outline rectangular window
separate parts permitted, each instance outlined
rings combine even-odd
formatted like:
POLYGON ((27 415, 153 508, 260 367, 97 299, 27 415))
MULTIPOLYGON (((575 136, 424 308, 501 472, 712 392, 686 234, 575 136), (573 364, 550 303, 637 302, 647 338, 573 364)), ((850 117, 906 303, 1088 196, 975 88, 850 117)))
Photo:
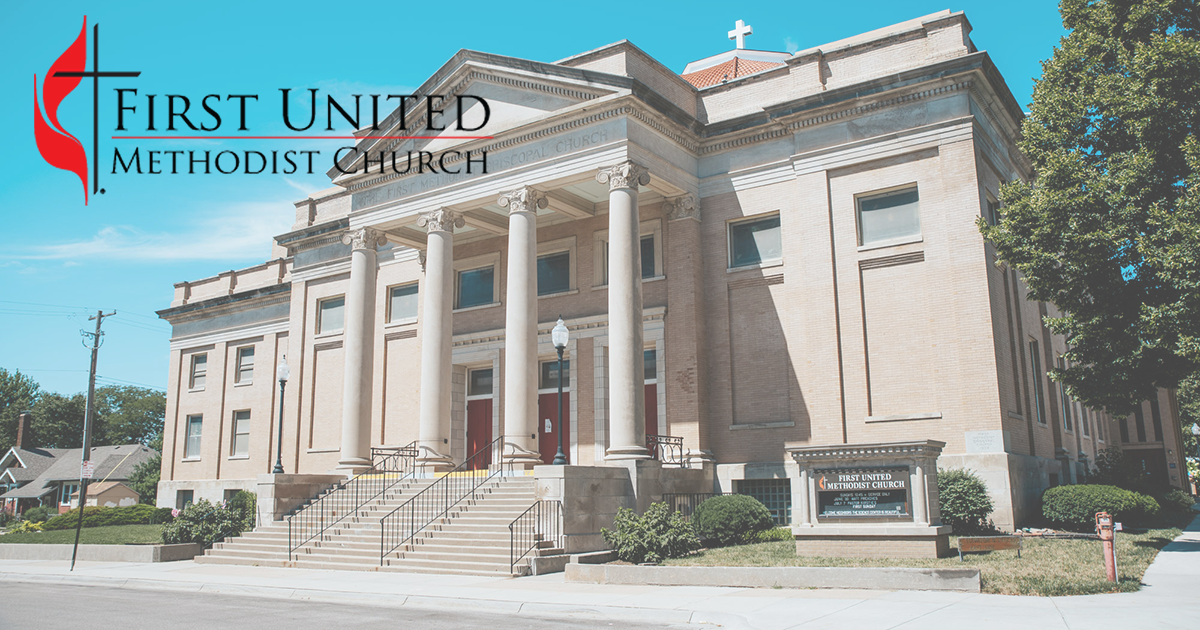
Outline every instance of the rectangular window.
POLYGON ((537 272, 537 285, 538 295, 547 295, 566 292, 570 290, 570 251, 562 251, 541 256, 536 260, 537 272))
POLYGON ((317 334, 333 333, 340 332, 344 329, 344 314, 345 300, 343 295, 338 297, 321 300, 318 304, 317 334))
POLYGON ((1154 430, 1155 440, 1161 442, 1163 441, 1163 433, 1161 415, 1159 404, 1156 399, 1151 399, 1150 402, 1152 425, 1154 430))
POLYGON ((234 411, 233 421, 231 451, 231 455, 237 457, 248 456, 249 450, 250 424, 251 414, 250 410, 234 411))
POLYGON ((1084 437, 1090 437, 1090 420, 1088 410, 1081 406, 1080 409, 1080 425, 1084 437))
MULTIPOLYGON (((1068 396, 1065 384, 1060 382, 1058 387, 1060 396, 1060 403, 1062 408, 1063 418, 1065 430, 1070 431, 1074 431, 1072 413, 1072 406, 1068 396)), ((1058 361, 1058 365, 1059 369, 1065 369, 1065 361, 1060 357, 1058 361)))
POLYGON ((182 510, 194 502, 194 490, 178 490, 176 498, 176 509, 182 510))
POLYGON ((478 369, 470 371, 468 379, 468 396, 490 396, 493 392, 493 369, 478 369))
POLYGON ((494 300, 495 265, 490 265, 485 267, 457 272, 457 284, 456 307, 460 309, 492 304, 494 300))
POLYGON ((770 217, 737 222, 729 224, 729 267, 733 268, 760 264, 782 258, 781 227, 779 214, 770 217))
POLYGON ((190 380, 189 389, 205 389, 207 354, 198 354, 192 356, 190 380))
MULTIPOLYGON (((542 362, 540 368, 539 389, 557 389, 559 380, 558 365, 557 359, 554 360, 542 362)), ((570 360, 563 360, 563 385, 564 389, 569 388, 569 380, 570 360)))
POLYGON ((643 279, 652 278, 657 275, 655 265, 654 235, 641 236, 640 246, 641 266, 641 276, 643 279))
POLYGON ((1128 426, 1127 417, 1122 417, 1119 422, 1119 426, 1121 439, 1123 443, 1129 443, 1130 441, 1128 426))
POLYGON ((1032 361, 1034 393, 1035 416, 1039 424, 1046 424, 1043 405, 1044 398, 1043 381, 1044 373, 1041 368, 1041 359, 1038 348, 1039 344, 1036 340, 1029 340, 1029 348, 1032 361))
POLYGON ((1138 442, 1147 442, 1147 436, 1145 426, 1145 422, 1143 410, 1140 404, 1135 410, 1135 421, 1136 419, 1135 427, 1136 429, 1138 442))
POLYGON ((418 313, 418 282, 404 285, 392 287, 389 292, 389 299, 388 322, 393 322, 417 319, 418 313))
POLYGON ((255 350, 253 346, 240 348, 237 351, 237 362, 235 376, 235 383, 240 384, 247 384, 252 383, 254 370, 254 358, 255 350))
POLYGON ((644 380, 647 382, 656 381, 657 377, 657 355, 655 349, 646 349, 644 352, 644 380))
POLYGON ((202 424, 202 415, 187 416, 187 426, 184 456, 187 459, 198 459, 200 455, 202 424))
POLYGON ((920 236, 918 193, 916 187, 903 190, 858 198, 859 230, 859 244, 863 246, 890 242, 920 236))
POLYGON ((736 480, 737 493, 750 496, 758 500, 770 511, 776 526, 787 526, 791 524, 791 498, 790 479, 758 479, 754 480, 736 480))
POLYGON ((68 483, 64 483, 61 488, 60 495, 60 505, 72 505, 72 496, 79 491, 79 484, 68 483))
POLYGON ((986 214, 985 219, 989 225, 995 226, 999 224, 1001 219, 1000 202, 992 198, 989 194, 986 200, 986 214))

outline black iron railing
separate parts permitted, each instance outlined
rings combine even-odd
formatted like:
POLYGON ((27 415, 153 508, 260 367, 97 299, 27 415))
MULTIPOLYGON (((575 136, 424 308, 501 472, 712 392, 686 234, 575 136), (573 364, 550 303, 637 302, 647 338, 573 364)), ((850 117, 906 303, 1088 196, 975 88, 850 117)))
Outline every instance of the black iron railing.
POLYGON ((452 508, 468 498, 473 498, 480 487, 506 470, 512 471, 512 464, 504 459, 502 450, 503 438, 498 438, 407 501, 380 519, 381 530, 380 565, 383 566, 386 556, 412 540, 415 535, 445 515, 452 508))
POLYGON ((540 500, 532 505, 509 525, 510 537, 510 573, 513 573, 518 562, 543 547, 543 543, 548 542, 555 548, 561 548, 563 544, 562 529, 562 505, 560 501, 540 500))
POLYGON ((685 520, 690 520, 697 507, 705 500, 712 497, 731 493, 663 493, 663 501, 671 512, 679 512, 685 520))
POLYGON ((289 560, 293 559, 296 550, 320 536, 332 526, 357 513, 365 505, 383 494, 400 482, 413 476, 415 469, 415 459, 418 452, 416 441, 402 447, 375 447, 371 449, 372 468, 341 483, 310 504, 304 506, 288 517, 289 560))
POLYGON ((652 458, 669 465, 673 465, 683 468, 689 468, 689 463, 684 454, 682 437, 654 435, 646 435, 647 447, 651 454, 652 458))

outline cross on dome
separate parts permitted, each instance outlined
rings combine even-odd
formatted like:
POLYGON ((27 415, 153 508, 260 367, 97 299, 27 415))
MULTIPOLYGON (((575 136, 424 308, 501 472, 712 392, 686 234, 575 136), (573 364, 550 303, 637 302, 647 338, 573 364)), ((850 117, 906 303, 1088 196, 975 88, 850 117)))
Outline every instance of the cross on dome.
POLYGON ((745 37, 754 33, 753 32, 752 27, 744 24, 743 20, 737 20, 736 22, 735 29, 728 32, 728 38, 732 40, 736 40, 736 49, 745 49, 745 37))

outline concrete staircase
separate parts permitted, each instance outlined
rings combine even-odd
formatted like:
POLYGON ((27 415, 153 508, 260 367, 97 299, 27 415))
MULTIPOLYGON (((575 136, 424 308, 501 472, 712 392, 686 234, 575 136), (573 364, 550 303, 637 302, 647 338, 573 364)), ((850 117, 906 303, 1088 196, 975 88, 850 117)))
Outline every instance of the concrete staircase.
MULTIPOLYGON (((382 496, 362 507, 355 516, 348 517, 296 551, 294 560, 288 560, 288 526, 286 520, 259 527, 241 536, 217 544, 194 560, 199 563, 233 564, 320 569, 470 574, 483 575, 524 575, 530 570, 528 557, 510 572, 510 538, 508 525, 536 501, 533 478, 526 476, 496 477, 479 488, 473 498, 462 501, 443 517, 420 532, 411 541, 392 552, 380 563, 381 518, 433 483, 434 479, 414 479, 399 483, 382 496)), ((547 543, 543 543, 538 556, 563 554, 547 543)))

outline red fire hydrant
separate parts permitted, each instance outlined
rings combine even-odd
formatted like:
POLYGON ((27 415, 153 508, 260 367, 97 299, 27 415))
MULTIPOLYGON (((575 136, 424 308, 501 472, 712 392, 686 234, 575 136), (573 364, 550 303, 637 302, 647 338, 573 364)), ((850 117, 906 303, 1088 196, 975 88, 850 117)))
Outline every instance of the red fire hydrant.
POLYGON ((1106 575, 1109 582, 1117 582, 1116 567, 1115 562, 1114 531, 1113 518, 1106 512, 1100 512, 1095 515, 1096 525, 1096 530, 1102 542, 1105 561, 1106 575))

